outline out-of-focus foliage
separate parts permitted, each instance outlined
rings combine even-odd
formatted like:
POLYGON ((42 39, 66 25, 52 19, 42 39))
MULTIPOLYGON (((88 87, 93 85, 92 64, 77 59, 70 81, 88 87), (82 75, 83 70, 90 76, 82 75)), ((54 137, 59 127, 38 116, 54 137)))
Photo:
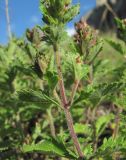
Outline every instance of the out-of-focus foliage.
POLYGON ((61 105, 58 83, 59 79, 56 66, 56 58, 54 52, 58 45, 62 62, 62 69, 65 87, 67 96, 70 97, 72 88, 75 83, 80 81, 72 103, 71 111, 75 124, 74 129, 78 137, 85 160, 113 160, 126 158, 126 127, 125 123, 126 119, 126 64, 125 59, 126 53, 125 38, 126 26, 125 21, 117 20, 117 24, 121 35, 122 43, 116 42, 110 39, 102 40, 96 31, 89 26, 84 22, 80 21, 75 24, 76 33, 73 37, 69 37, 65 30, 65 24, 71 20, 79 11, 79 5, 71 6, 71 0, 41 0, 40 8, 43 13, 43 21, 47 24, 43 27, 37 26, 31 30, 27 29, 25 39, 18 39, 14 38, 5 46, 0 46, 0 125, 0 160, 37 160, 66 159, 77 160, 79 158, 69 134, 67 127, 65 117, 61 105), (117 60, 118 65, 114 65, 107 57, 103 60, 102 56, 105 43, 109 43, 114 50, 123 57, 124 61, 117 60))

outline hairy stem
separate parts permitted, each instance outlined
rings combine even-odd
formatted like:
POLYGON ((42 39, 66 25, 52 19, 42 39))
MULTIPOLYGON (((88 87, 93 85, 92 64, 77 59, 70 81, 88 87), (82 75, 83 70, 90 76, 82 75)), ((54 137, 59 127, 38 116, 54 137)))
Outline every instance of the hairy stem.
POLYGON ((74 130, 73 124, 73 120, 71 114, 69 110, 70 106, 70 104, 69 104, 66 96, 64 84, 62 72, 61 63, 60 54, 57 46, 54 46, 55 57, 57 69, 58 74, 59 78, 59 84, 60 94, 62 102, 62 104, 64 111, 66 119, 69 132, 74 144, 80 158, 84 157, 83 153, 82 153, 78 139, 76 134, 74 130))
POLYGON ((60 53, 59 55, 57 46, 54 46, 55 56, 56 63, 58 75, 59 80, 58 83, 59 81, 60 94, 62 102, 62 105, 65 107, 69 106, 68 105, 67 99, 65 91, 64 83, 62 73, 61 64, 60 53))
POLYGON ((84 156, 81 150, 79 142, 76 134, 74 130, 73 124, 73 120, 70 112, 68 108, 65 108, 64 110, 66 119, 67 121, 67 123, 70 134, 71 137, 75 146, 80 158, 82 158, 84 156))

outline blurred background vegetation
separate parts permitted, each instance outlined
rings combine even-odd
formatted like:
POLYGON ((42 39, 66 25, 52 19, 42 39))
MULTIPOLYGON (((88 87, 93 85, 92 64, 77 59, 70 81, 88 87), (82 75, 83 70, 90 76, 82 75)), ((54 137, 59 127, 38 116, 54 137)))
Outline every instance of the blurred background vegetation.
MULTIPOLYGON (((50 94, 49 89, 53 90, 51 80, 57 83, 57 78, 54 73, 50 72, 45 76, 46 70, 51 58, 52 48, 45 45, 41 41, 43 34, 41 30, 35 28, 36 25, 44 25, 41 20, 42 16, 39 10, 39 1, 24 0, 20 1, 14 0, 2 0, 0 3, 0 16, 1 20, 0 27, 0 126, 0 160, 49 160, 54 159, 59 160, 60 158, 56 156, 51 156, 34 153, 23 154, 19 149, 22 144, 30 144, 39 142, 50 135, 53 137, 57 134, 67 141, 69 147, 72 143, 67 130, 64 134, 63 129, 67 128, 64 116, 60 109, 54 105, 56 102, 50 107, 50 101, 46 101, 46 97, 39 97, 39 93, 35 94, 36 92, 29 95, 28 93, 22 94, 21 91, 24 90, 31 89, 36 91, 46 89, 46 94, 50 94), (43 103, 41 103, 41 98, 43 98, 43 103), (47 84, 47 80, 50 85, 49 87, 47 84), (30 102, 26 100, 30 98, 30 102)), ((66 30, 69 36, 73 38, 77 34, 74 28, 74 23, 81 20, 82 23, 86 21, 89 25, 99 33, 98 38, 103 40, 103 49, 100 54, 99 54, 94 66, 94 77, 91 84, 83 79, 83 83, 89 87, 82 88, 81 84, 80 84, 72 112, 74 120, 78 122, 74 127, 81 143, 85 142, 87 149, 84 150, 88 158, 94 154, 92 150, 97 148, 100 154, 96 160, 102 158, 104 159, 104 152, 109 151, 102 145, 105 138, 110 138, 118 135, 122 136, 126 131, 124 121, 125 123, 126 104, 124 100, 126 96, 125 86, 126 74, 125 64, 126 59, 125 50, 125 43, 120 36, 120 32, 114 19, 116 17, 122 19, 126 18, 126 0, 80 0, 80 14, 66 26, 66 30), (101 83, 105 84, 100 88, 101 83), (97 86, 93 87, 92 88, 92 84, 97 86), (94 141, 94 134, 96 138, 94 141)), ((65 81, 68 85, 73 79, 72 75, 67 72, 65 81)), ((120 155, 118 152, 114 156, 114 160, 126 158, 125 153, 120 155)), ((110 152, 105 159, 110 158, 109 156, 112 155, 111 150, 116 152, 116 146, 111 146, 110 152)), ((123 151, 121 144, 122 140, 118 139, 118 145, 123 151)), ((64 46, 69 50, 70 45, 65 43, 64 46)), ((115 143, 109 139, 108 144, 115 143)), ((73 4, 78 3, 78 0, 74 0, 73 4)), ((69 67, 64 62, 64 66, 69 69, 69 67)), ((51 96, 56 95, 51 92, 51 96)), ((70 89, 66 84, 66 88, 70 89)))

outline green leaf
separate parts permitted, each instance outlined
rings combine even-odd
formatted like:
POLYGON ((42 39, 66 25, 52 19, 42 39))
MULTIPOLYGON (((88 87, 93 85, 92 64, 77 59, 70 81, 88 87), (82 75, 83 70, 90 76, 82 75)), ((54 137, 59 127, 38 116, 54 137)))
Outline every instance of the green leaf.
POLYGON ((68 10, 68 11, 63 17, 63 22, 66 23, 70 21, 78 14, 79 14, 80 6, 80 4, 78 4, 73 6, 68 10))
POLYGON ((53 72, 55 70, 55 66, 54 61, 55 63, 55 59, 54 55, 51 55, 50 61, 48 67, 48 69, 47 70, 51 72, 53 72))
POLYGON ((56 71, 55 70, 54 59, 54 55, 52 55, 50 59, 50 61, 45 75, 45 79, 49 82, 48 83, 49 88, 53 90, 56 86, 56 85, 58 82, 58 75, 56 71))
POLYGON ((93 154, 93 149, 91 144, 88 144, 88 145, 84 147, 83 151, 84 155, 88 158, 93 154))
POLYGON ((73 61, 74 70, 75 74, 75 79, 81 80, 82 78, 86 78, 89 72, 89 66, 85 64, 83 64, 80 62, 78 63, 75 58, 73 61))
POLYGON ((27 102, 31 102, 32 104, 32 102, 36 103, 49 104, 47 105, 52 104, 56 104, 54 105, 59 106, 59 104, 53 99, 47 96, 46 94, 42 93, 42 91, 27 90, 23 90, 19 92, 18 91, 18 95, 19 99, 20 99, 27 102))
POLYGON ((107 83, 99 84, 97 87, 97 88, 99 91, 101 95, 102 96, 106 96, 108 94, 113 94, 120 90, 121 90, 121 88, 125 87, 125 84, 121 82, 120 82, 116 81, 118 82, 107 83))
POLYGON ((56 72, 47 71, 45 76, 47 77, 45 77, 48 82, 49 88, 53 90, 56 86, 56 85, 58 82, 58 76, 56 72))
POLYGON ((114 115, 112 114, 107 114, 109 115, 104 115, 100 117, 97 119, 95 124, 96 128, 96 135, 98 138, 99 134, 100 136, 101 134, 104 130, 105 128, 108 124, 114 117, 114 115))
POLYGON ((96 45, 92 47, 90 52, 91 52, 92 55, 94 55, 91 59, 89 63, 90 64, 92 64, 98 56, 102 50, 103 48, 103 40, 99 40, 101 41, 98 41, 96 45))
POLYGON ((105 138, 104 138, 102 146, 97 150, 97 154, 103 156, 101 157, 105 157, 109 156, 112 157, 113 152, 114 154, 116 153, 120 153, 120 155, 125 155, 126 157, 126 141, 124 137, 120 136, 121 137, 114 138, 110 137, 109 139, 105 138))
POLYGON ((106 40, 108 44, 109 43, 110 44, 112 48, 113 48, 121 54, 124 55, 125 53, 124 49, 121 43, 115 42, 111 40, 106 40))
POLYGON ((117 30, 118 28, 117 33, 119 38, 126 43, 126 25, 124 21, 126 20, 122 20, 118 18, 115 18, 116 26, 117 24, 117 30))
POLYGON ((68 22, 74 18, 79 12, 80 6, 79 4, 73 6, 69 5, 71 4, 71 0, 63 1, 56 0, 54 1, 50 0, 45 2, 46 1, 41 0, 40 7, 40 9, 43 14, 43 20, 46 24, 57 25, 59 24, 60 25, 64 24, 68 22))
POLYGON ((88 136, 91 132, 91 130, 90 126, 86 125, 88 124, 83 124, 77 123, 74 125, 75 132, 78 134, 81 134, 79 133, 84 134, 88 134, 88 136))
POLYGON ((24 153, 25 152, 32 152, 37 151, 43 154, 57 155, 57 156, 69 158, 75 159, 77 157, 75 157, 68 152, 64 145, 60 143, 53 139, 51 140, 44 140, 37 144, 25 145, 24 145, 22 149, 24 153))

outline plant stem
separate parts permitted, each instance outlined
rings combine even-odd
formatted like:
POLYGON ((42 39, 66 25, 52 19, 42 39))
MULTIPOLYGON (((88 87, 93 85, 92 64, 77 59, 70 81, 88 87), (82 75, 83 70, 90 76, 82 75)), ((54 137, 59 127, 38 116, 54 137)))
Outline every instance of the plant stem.
POLYGON ((64 108, 65 115, 67 122, 68 127, 70 134, 71 137, 75 146, 80 158, 83 158, 84 156, 81 150, 79 142, 76 134, 74 130, 73 124, 73 120, 70 112, 68 108, 64 108))
POLYGON ((114 17, 118 17, 118 16, 114 10, 113 10, 111 6, 108 2, 107 0, 105 3, 106 8, 111 12, 114 17))
POLYGON ((69 106, 68 105, 67 99, 65 91, 64 83, 62 73, 61 64, 60 53, 59 55, 57 46, 54 46, 55 57, 57 69, 59 81, 59 86, 61 99, 62 101, 62 105, 65 107, 69 106))
POLYGON ((5 10, 6 8, 6 13, 7 25, 8 35, 10 41, 12 38, 11 28, 10 21, 9 11, 8 6, 8 0, 5 0, 5 6, 6 4, 5 10))
POLYGON ((70 106, 70 102, 69 104, 66 96, 64 84, 62 72, 61 63, 60 55, 57 45, 54 46, 55 57, 57 69, 58 74, 59 78, 59 84, 60 94, 61 98, 64 111, 66 119, 69 132, 74 144, 80 158, 83 158, 84 156, 81 150, 79 142, 76 134, 74 130, 73 124, 73 120, 71 114, 69 110, 70 106))

